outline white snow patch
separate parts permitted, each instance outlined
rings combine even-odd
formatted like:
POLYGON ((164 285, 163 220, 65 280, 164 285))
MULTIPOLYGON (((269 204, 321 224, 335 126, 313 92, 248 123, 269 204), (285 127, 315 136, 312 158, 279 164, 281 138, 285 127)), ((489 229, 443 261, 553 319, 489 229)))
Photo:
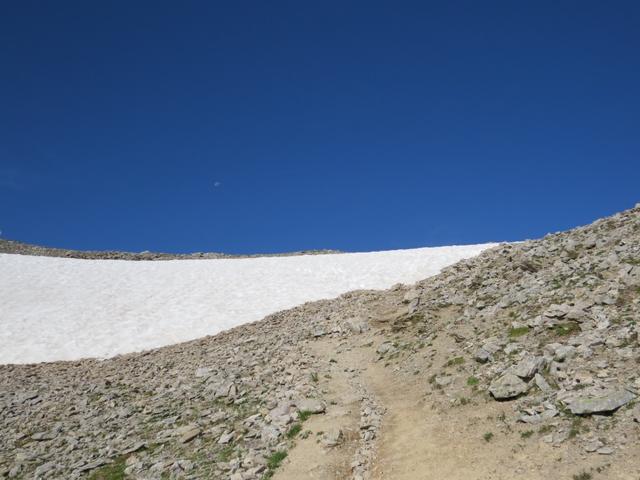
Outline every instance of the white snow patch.
POLYGON ((409 284, 436 274, 444 267, 477 254, 495 244, 411 249, 379 252, 237 259, 149 261, 91 260, 0 254, 0 363, 28 363, 96 357, 102 358, 169 345, 210 335, 238 325, 262 319, 266 315, 310 301, 334 297, 354 289, 385 289, 399 282, 409 284))

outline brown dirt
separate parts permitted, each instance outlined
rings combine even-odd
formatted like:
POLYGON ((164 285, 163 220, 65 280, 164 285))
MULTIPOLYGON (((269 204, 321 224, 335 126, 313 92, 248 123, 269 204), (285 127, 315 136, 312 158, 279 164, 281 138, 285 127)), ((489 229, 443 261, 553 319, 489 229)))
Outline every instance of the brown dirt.
MULTIPOLYGON (((606 456, 583 455, 568 443, 555 447, 543 442, 537 427, 523 424, 513 427, 500 420, 502 415, 513 415, 510 402, 495 402, 482 393, 475 392, 469 387, 463 392, 471 402, 465 405, 453 402, 461 394, 448 393, 429 385, 428 378, 432 373, 440 372, 450 350, 450 339, 436 341, 432 347, 436 354, 425 356, 424 364, 415 366, 421 371, 415 375, 397 371, 377 360, 375 345, 379 342, 378 331, 354 338, 349 348, 340 347, 332 339, 316 343, 316 354, 322 362, 334 357, 337 361, 331 372, 331 378, 321 379, 328 399, 338 403, 329 407, 326 415, 313 417, 303 427, 314 432, 305 440, 298 440, 282 469, 274 476, 276 480, 312 479, 341 480, 349 478, 349 463, 357 442, 356 435, 339 448, 327 449, 317 443, 315 432, 338 427, 351 432, 357 429, 359 402, 343 371, 347 366, 358 366, 361 373, 359 380, 374 394, 387 411, 376 444, 376 456, 370 472, 371 480, 511 480, 515 478, 530 480, 571 479, 580 472, 591 472, 593 480, 604 479, 638 480, 640 473, 636 458, 640 453, 640 447, 632 441, 627 449, 617 452, 615 460, 606 456), (521 433, 535 430, 528 438, 522 438, 521 433), (483 436, 490 431, 494 436, 487 442, 483 436), (336 355, 337 348, 344 351, 336 355)), ((466 381, 464 366, 450 372, 460 383, 466 381)))

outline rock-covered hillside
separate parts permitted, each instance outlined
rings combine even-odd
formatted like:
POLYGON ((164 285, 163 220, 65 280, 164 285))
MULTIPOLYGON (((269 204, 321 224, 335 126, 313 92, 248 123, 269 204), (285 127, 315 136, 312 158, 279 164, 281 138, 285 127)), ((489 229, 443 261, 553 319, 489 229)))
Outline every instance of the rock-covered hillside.
POLYGON ((212 337, 112 360, 0 366, 0 475, 10 478, 115 478, 324 479, 640 479, 640 341, 640 205, 633 209, 584 227, 538 240, 499 246, 448 268, 439 275, 410 286, 399 285, 387 291, 356 291, 332 300, 310 303, 212 337))
POLYGON ((180 254, 144 251, 145 252, 99 251, 88 251, 53 248, 29 244, 12 240, 0 239, 0 253, 40 256, 86 259, 97 259, 141 261, 169 260, 184 259, 209 259, 232 258, 252 258, 270 256, 286 256, 342 253, 336 250, 311 250, 296 252, 265 254, 239 255, 211 252, 200 252, 180 254))

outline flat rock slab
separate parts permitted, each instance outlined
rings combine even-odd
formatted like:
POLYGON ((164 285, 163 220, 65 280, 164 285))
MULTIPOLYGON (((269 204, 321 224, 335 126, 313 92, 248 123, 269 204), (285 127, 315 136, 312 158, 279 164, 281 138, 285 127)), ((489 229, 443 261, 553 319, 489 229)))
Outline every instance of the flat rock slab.
POLYGON ((621 389, 619 390, 612 390, 604 392, 596 396, 592 396, 578 397, 569 403, 569 408, 572 413, 578 415, 597 413, 604 413, 613 411, 637 398, 634 394, 626 390, 621 389))
POLYGON ((511 373, 507 373, 492 382, 489 388, 489 390, 495 399, 499 400, 513 398, 525 393, 528 389, 527 383, 522 380, 517 376, 511 373))
POLYGON ((300 400, 296 402, 296 407, 301 411, 305 411, 314 414, 324 413, 326 409, 326 404, 318 399, 314 399, 308 398, 310 399, 306 399, 300 400))
POLYGON ((178 430, 179 438, 180 443, 187 443, 197 437, 203 431, 198 427, 193 425, 189 425, 178 430))

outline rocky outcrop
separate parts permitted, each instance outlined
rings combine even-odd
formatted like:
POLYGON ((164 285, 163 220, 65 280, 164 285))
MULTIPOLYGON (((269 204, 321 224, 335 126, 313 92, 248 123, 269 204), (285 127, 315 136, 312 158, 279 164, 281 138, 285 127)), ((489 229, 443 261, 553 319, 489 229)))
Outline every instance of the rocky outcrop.
POLYGON ((252 254, 244 255, 213 252, 199 252, 182 254, 154 252, 147 251, 139 252, 105 251, 90 251, 54 248, 28 244, 12 240, 0 239, 0 253, 70 258, 85 259, 116 260, 147 261, 193 259, 247 258, 305 255, 314 255, 343 253, 337 250, 308 250, 296 252, 265 254, 252 254))

